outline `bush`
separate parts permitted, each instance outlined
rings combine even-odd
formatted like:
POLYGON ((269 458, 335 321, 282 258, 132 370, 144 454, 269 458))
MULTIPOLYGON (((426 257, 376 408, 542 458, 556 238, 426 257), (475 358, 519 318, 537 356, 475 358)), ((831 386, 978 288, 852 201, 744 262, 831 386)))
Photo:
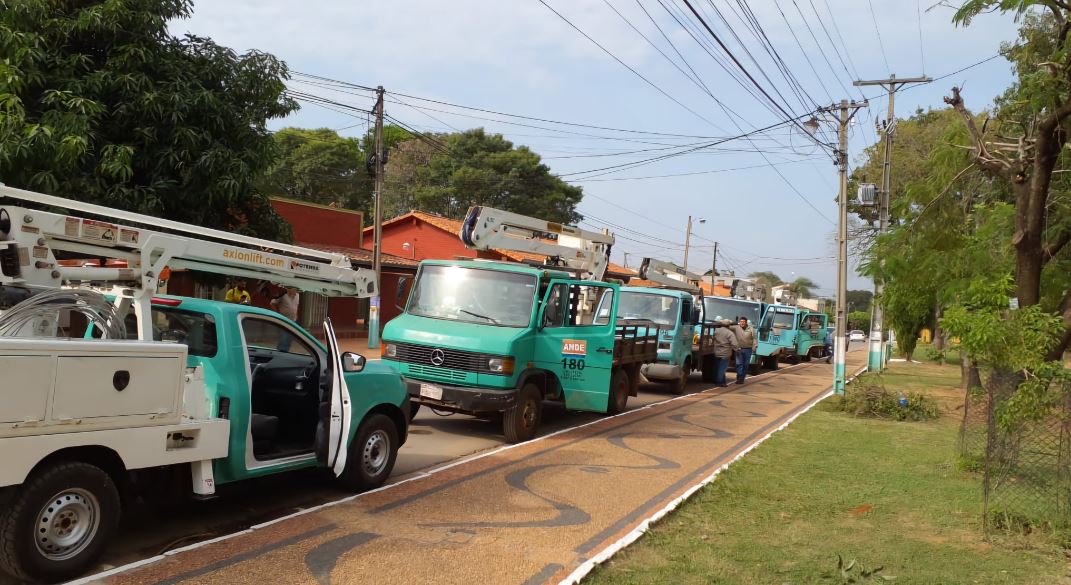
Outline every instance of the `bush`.
POLYGON ((860 381, 848 387, 841 403, 841 409, 856 416, 907 421, 931 420, 938 418, 938 405, 932 398, 916 392, 902 393, 888 390, 879 382, 867 380, 860 381))

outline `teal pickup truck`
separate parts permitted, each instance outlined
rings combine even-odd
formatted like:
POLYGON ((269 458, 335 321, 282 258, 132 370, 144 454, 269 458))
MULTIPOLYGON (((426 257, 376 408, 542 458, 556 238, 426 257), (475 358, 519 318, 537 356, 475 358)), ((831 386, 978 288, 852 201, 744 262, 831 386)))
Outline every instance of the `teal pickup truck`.
POLYGON ((817 312, 808 311, 800 313, 795 354, 805 361, 809 361, 814 357, 823 357, 824 351, 824 342, 828 319, 828 314, 817 312))
POLYGON ((649 380, 668 382, 672 391, 677 394, 684 394, 690 372, 702 371, 704 381, 713 381, 715 365, 713 359, 713 340, 714 324, 702 322, 700 307, 695 305, 695 298, 688 292, 676 290, 641 287, 622 287, 617 318, 635 320, 648 320, 663 328, 658 339, 657 362, 643 365, 640 372, 649 380))
MULTIPOLYGON (((216 485, 292 470, 328 465, 329 420, 325 409, 332 381, 332 352, 310 333, 277 312, 246 305, 175 296, 161 296, 152 298, 154 340, 180 342, 188 346, 188 367, 203 367, 209 416, 230 420, 229 456, 212 462, 216 485)), ((399 375, 386 364, 366 361, 362 355, 343 353, 344 377, 348 398, 349 433, 343 440, 347 454, 345 470, 339 478, 348 487, 359 491, 380 486, 393 469, 398 449, 407 439, 409 402, 399 375)), ((130 323, 127 334, 137 331, 130 323)))
POLYGON ((382 357, 400 370, 412 403, 440 410, 491 418, 501 416, 504 435, 511 442, 526 441, 535 435, 541 419, 543 399, 562 401, 568 409, 617 414, 625 409, 628 397, 635 394, 641 364, 657 361, 658 325, 615 319, 622 295, 618 284, 578 279, 564 271, 504 262, 426 260, 421 262, 403 313, 384 326, 382 357))

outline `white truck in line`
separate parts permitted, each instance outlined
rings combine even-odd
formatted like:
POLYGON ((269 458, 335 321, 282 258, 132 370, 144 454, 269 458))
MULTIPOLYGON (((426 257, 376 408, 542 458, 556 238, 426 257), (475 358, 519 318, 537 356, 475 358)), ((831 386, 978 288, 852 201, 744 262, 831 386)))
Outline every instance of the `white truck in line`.
POLYGON ((329 319, 324 325, 327 345, 279 313, 245 305, 155 294, 166 269, 186 269, 268 281, 322 295, 368 297, 377 291, 373 272, 354 268, 347 257, 0 186, 0 297, 29 297, 0 316, 0 329, 27 304, 60 291, 81 294, 80 301, 35 315, 0 340, 0 569, 24 580, 58 581, 78 576, 93 566, 117 528, 123 504, 139 486, 184 476, 194 497, 211 497, 217 485, 307 467, 327 467, 353 490, 374 488, 387 480, 408 430, 409 400, 399 375, 384 364, 339 351, 329 319), (56 338, 60 309, 86 310, 84 299, 93 289, 109 291, 97 297, 113 316, 90 324, 80 339, 56 338), (127 339, 95 338, 124 327, 127 339), (69 215, 30 208, 66 209, 69 215), (92 259, 100 262, 68 262, 60 259, 92 259))

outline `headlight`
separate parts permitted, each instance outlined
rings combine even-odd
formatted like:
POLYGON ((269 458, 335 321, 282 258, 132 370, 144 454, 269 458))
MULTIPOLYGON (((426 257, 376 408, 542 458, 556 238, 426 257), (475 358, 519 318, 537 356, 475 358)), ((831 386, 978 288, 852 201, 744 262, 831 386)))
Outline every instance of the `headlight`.
POLYGON ((381 356, 385 358, 395 358, 397 355, 397 346, 391 343, 387 343, 382 345, 382 349, 381 356))
POLYGON ((503 358, 490 358, 488 361, 488 370, 492 373, 504 375, 512 375, 514 371, 515 361, 513 357, 507 357, 503 358))

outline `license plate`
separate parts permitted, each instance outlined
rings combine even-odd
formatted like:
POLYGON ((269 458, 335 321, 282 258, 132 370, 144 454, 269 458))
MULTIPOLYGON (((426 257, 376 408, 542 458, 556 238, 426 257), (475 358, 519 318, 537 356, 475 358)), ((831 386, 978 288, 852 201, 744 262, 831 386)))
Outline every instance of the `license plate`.
POLYGON ((432 384, 420 384, 420 394, 421 396, 436 400, 442 400, 443 388, 432 384))

